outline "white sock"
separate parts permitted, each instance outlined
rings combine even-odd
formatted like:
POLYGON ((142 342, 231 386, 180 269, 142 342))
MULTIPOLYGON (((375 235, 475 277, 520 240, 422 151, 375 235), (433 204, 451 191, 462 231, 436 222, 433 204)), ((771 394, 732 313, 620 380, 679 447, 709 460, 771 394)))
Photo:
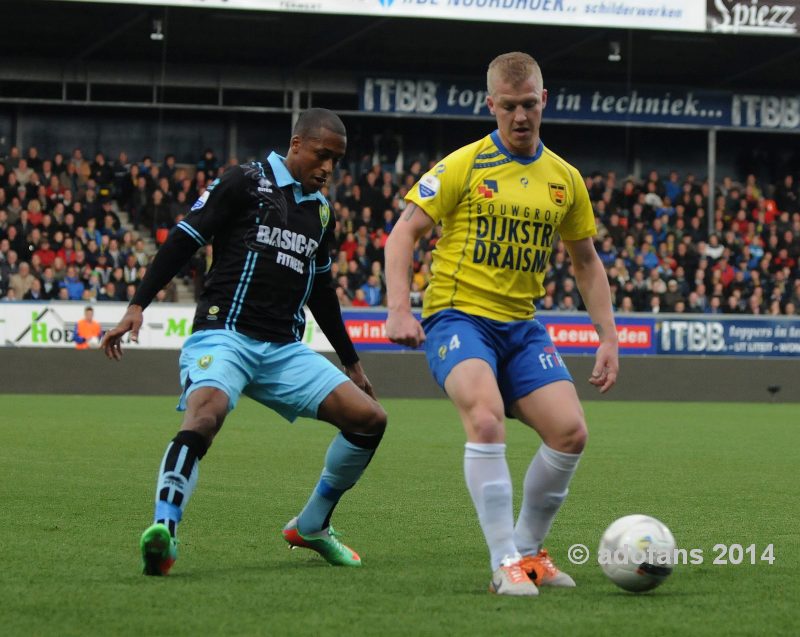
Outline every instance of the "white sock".
POLYGON ((505 456, 506 444, 492 444, 469 443, 465 444, 464 465, 465 476, 490 553, 492 572, 499 567, 504 557, 517 555, 517 550, 513 540, 513 509, 511 479, 505 456))
POLYGON ((536 554, 542 547, 543 542, 551 527, 555 517, 568 493, 568 485, 577 467, 581 454, 572 454, 557 451, 542 443, 531 463, 524 479, 522 506, 514 532, 514 542, 523 555, 536 554))

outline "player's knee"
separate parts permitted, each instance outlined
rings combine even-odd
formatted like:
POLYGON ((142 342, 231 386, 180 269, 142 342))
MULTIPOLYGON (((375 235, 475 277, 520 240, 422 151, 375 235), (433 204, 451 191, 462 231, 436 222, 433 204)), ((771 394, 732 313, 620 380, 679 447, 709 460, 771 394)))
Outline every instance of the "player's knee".
POLYGON ((559 452, 576 454, 580 453, 584 450, 588 437, 588 431, 585 422, 581 419, 577 419, 561 428, 552 438, 552 440, 547 442, 547 445, 559 452))
POLYGON ((361 404, 356 408, 340 414, 332 421, 344 431, 369 435, 382 435, 385 430, 387 423, 387 414, 381 405, 375 400, 370 399, 361 404))
POLYGON ((220 390, 212 388, 201 388, 191 394, 188 400, 188 407, 181 429, 193 431, 203 436, 209 445, 221 428, 228 411, 228 396, 220 390))
POLYGON ((347 427, 342 427, 342 435, 350 442, 359 447, 370 449, 376 449, 382 440, 387 424, 387 414, 380 405, 376 401, 372 401, 374 404, 367 410, 363 412, 355 422, 349 423, 347 427))
POLYGON ((372 435, 383 434, 387 426, 388 418, 386 411, 383 408, 377 401, 372 401, 372 404, 365 417, 365 420, 362 424, 365 433, 372 434, 372 435))
POLYGON ((209 446, 220 429, 223 421, 211 414, 198 414, 183 425, 185 429, 196 432, 203 436, 207 441, 209 446))
POLYGON ((219 413, 215 410, 201 407, 194 413, 187 417, 181 429, 193 431, 203 436, 210 445, 214 438, 221 428, 225 418, 226 413, 219 413))
POLYGON ((504 442, 505 432, 504 421, 502 417, 495 414, 488 410, 475 410, 470 415, 471 441, 487 444, 504 442))

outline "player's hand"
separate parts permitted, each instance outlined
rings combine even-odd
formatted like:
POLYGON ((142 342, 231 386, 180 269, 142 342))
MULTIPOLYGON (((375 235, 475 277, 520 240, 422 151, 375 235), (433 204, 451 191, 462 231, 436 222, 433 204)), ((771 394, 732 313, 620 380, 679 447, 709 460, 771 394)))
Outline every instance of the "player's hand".
POLYGON ((593 385, 599 388, 600 393, 606 393, 615 385, 619 370, 619 363, 618 344, 616 340, 612 342, 601 342, 597 350, 596 355, 595 364, 589 382, 593 385))
POLYGON ((424 331, 420 323, 411 312, 412 311, 389 311, 386 322, 386 330, 387 336, 392 342, 414 348, 418 347, 425 342, 426 338, 424 331))
POLYGON ((360 362, 357 362, 352 365, 346 366, 345 365, 344 370, 346 374, 361 390, 374 399, 377 399, 373 388, 362 367, 360 362))
POLYGON ((131 333, 130 341, 138 342, 139 331, 143 323, 143 310, 141 306, 137 305, 129 305, 125 314, 117 325, 105 334, 100 346, 103 350, 108 358, 114 360, 120 360, 122 356, 122 350, 121 346, 122 338, 127 332, 131 333))

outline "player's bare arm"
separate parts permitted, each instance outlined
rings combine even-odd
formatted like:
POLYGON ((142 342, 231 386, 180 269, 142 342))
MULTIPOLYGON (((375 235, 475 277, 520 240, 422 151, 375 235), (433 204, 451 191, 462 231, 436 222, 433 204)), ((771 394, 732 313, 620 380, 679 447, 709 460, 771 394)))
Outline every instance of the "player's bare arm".
POLYGON ((575 270, 577 285, 599 337, 600 341, 596 354, 594 367, 589 382, 598 388, 601 393, 605 393, 613 387, 616 382, 619 370, 618 340, 611 302, 611 295, 606 272, 597 254, 591 237, 576 241, 563 241, 569 253, 575 270))
POLYGON ((411 311, 409 273, 412 267, 412 256, 414 247, 419 239, 433 228, 434 222, 426 212, 414 204, 410 203, 389 236, 385 249, 386 261, 387 296, 388 314, 386 324, 388 338, 393 342, 415 348, 425 341, 425 335, 421 325, 414 317, 411 311))

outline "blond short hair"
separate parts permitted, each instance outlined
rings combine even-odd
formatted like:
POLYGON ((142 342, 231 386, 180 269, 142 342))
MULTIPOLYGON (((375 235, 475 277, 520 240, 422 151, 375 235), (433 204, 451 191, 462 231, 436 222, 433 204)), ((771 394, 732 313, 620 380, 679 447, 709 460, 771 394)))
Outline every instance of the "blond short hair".
POLYGON ((542 82, 542 75, 540 67, 534 58, 528 54, 521 52, 510 52, 498 56, 490 62, 487 72, 487 90, 490 95, 494 94, 493 79, 498 77, 516 87, 535 74, 541 86, 542 82))

